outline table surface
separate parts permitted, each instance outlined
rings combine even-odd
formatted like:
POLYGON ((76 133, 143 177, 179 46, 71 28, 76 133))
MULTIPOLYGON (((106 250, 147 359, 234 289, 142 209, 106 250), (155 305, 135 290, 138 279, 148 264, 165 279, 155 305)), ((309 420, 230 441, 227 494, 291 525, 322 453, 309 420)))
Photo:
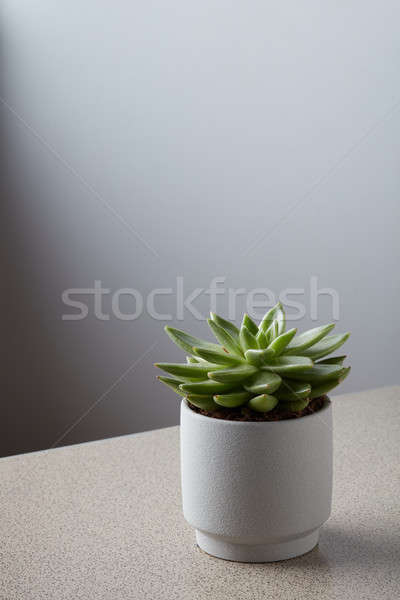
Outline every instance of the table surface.
POLYGON ((255 599, 384 599, 393 600, 400 595, 400 544, 399 478, 400 386, 340 396, 333 397, 335 460, 334 496, 332 516, 322 529, 319 546, 302 557, 271 564, 244 564, 225 561, 208 556, 195 545, 194 532, 182 517, 179 475, 179 428, 175 427, 46 451, 0 459, 0 520, 1 600, 81 599, 90 600, 255 599))

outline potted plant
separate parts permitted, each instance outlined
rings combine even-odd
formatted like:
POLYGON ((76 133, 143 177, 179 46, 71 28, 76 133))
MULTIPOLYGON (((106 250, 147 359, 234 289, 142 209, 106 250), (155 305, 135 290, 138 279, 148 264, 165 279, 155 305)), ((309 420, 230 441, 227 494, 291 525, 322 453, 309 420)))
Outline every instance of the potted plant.
POLYGON ((351 367, 343 367, 344 356, 327 357, 347 340, 349 334, 329 335, 334 325, 321 326, 297 335, 296 329, 285 330, 285 314, 279 302, 264 317, 259 326, 246 314, 239 329, 230 322, 212 313, 208 322, 220 345, 198 339, 172 327, 165 327, 168 336, 189 355, 186 364, 160 363, 156 365, 169 374, 158 378, 184 398, 181 404, 181 460, 183 509, 186 520, 195 528, 198 546, 210 554, 224 559, 246 562, 269 562, 298 556, 312 549, 318 541, 320 527, 330 516, 332 483, 332 423, 331 404, 326 394, 340 383, 349 373, 351 367))

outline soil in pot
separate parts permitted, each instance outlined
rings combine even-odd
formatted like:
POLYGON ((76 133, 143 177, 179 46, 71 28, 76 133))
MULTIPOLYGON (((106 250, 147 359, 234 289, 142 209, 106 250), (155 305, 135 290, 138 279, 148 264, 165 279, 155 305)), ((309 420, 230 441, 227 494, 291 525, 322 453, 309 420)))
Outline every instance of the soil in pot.
POLYGON ((222 407, 217 410, 212 412, 198 408, 188 402, 189 407, 194 411, 205 416, 226 420, 239 421, 275 421, 299 418, 308 415, 312 414, 320 410, 325 404, 327 400, 327 396, 322 396, 317 398, 312 399, 306 407, 302 411, 294 412, 282 408, 283 402, 270 412, 264 413, 259 413, 254 411, 247 407, 229 408, 222 407))

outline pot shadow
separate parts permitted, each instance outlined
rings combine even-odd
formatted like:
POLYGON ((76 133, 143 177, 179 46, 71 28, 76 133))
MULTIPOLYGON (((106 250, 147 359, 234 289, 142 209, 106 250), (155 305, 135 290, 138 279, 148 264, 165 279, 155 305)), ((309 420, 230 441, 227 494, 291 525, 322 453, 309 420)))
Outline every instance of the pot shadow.
POLYGON ((378 572, 383 576, 393 578, 394 574, 399 573, 400 559, 400 540, 399 535, 392 531, 389 526, 385 529, 378 526, 376 530, 360 527, 349 530, 333 525, 326 525, 321 531, 319 544, 311 551, 301 556, 276 563, 267 563, 257 566, 268 568, 273 564, 292 572, 308 570, 313 571, 320 576, 325 575, 329 578, 334 571, 336 576, 341 573, 349 573, 357 571, 358 574, 371 574, 371 571, 378 572))
POLYGON ((286 598, 297 598, 306 594, 309 598, 333 597, 348 597, 349 589, 357 597, 372 593, 372 597, 379 597, 380 591, 390 587, 391 597, 395 597, 393 590, 398 585, 399 577, 400 551, 399 539, 391 532, 390 528, 374 530, 360 527, 351 530, 328 524, 321 531, 319 544, 311 551, 299 557, 272 563, 247 565, 243 568, 258 579, 260 575, 265 582, 266 592, 279 587, 283 581, 288 591, 286 598))
POLYGON ((285 598, 292 600, 305 597, 315 600, 323 598, 341 598, 354 597, 377 598, 381 597, 396 598, 396 590, 399 586, 400 542, 393 532, 393 525, 384 527, 382 523, 376 523, 376 528, 361 525, 352 528, 328 524, 322 528, 319 544, 311 551, 299 557, 270 563, 245 563, 226 561, 207 555, 197 547, 198 552, 208 558, 200 563, 204 568, 204 576, 209 577, 210 571, 209 560, 217 566, 224 565, 223 569, 217 571, 225 585, 229 586, 232 598, 239 598, 244 584, 250 597, 281 597, 283 589, 285 598))
POLYGON ((358 526, 351 529, 342 529, 334 525, 324 527, 322 531, 319 546, 320 552, 325 556, 332 567, 341 568, 357 569, 360 573, 378 569, 392 574, 399 571, 400 559, 400 540, 398 532, 393 531, 393 523, 385 525, 381 523, 376 523, 376 527, 372 528, 358 526))

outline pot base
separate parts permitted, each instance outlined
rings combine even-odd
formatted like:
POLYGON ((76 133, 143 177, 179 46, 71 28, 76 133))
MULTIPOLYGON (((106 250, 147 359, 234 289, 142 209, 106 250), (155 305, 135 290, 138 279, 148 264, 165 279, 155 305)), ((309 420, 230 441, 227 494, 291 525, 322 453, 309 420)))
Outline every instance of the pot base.
POLYGON ((225 538, 207 533, 196 529, 196 540, 199 547, 207 553, 218 558, 232 561, 252 563, 273 562, 287 559, 302 555, 310 551, 317 545, 319 537, 319 528, 302 537, 280 542, 253 545, 249 544, 241 544, 228 542, 225 538))

